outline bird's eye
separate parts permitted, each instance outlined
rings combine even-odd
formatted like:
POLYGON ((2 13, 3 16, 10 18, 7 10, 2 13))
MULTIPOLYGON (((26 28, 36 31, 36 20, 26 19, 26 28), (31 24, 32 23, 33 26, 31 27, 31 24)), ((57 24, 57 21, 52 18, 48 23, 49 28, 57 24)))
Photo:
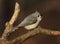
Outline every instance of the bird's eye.
POLYGON ((38 16, 39 18, 39 15, 38 16))

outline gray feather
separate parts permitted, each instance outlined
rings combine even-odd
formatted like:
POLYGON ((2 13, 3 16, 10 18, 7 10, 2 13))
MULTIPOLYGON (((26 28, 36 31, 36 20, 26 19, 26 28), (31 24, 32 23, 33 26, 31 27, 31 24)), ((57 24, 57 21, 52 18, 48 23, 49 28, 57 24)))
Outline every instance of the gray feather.
POLYGON ((40 14, 36 11, 36 12, 26 17, 18 26, 19 27, 29 25, 35 23, 37 20, 36 16, 37 17, 36 15, 40 14))

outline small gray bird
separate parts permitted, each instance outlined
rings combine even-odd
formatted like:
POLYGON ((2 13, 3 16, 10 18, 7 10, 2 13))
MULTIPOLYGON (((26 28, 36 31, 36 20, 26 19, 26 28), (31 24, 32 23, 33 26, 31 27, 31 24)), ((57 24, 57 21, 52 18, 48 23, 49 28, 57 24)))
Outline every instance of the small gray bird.
POLYGON ((12 32, 19 28, 19 27, 23 27, 28 30, 31 30, 37 27, 42 18, 41 17, 40 13, 37 11, 35 11, 35 12, 26 17, 22 22, 15 27, 12 28, 11 32, 12 32))

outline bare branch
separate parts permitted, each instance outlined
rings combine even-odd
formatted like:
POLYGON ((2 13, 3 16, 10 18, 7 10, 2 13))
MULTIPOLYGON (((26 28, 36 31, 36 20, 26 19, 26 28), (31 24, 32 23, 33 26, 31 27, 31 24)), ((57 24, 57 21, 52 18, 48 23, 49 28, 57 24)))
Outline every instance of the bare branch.
POLYGON ((9 33, 12 27, 14 22, 17 18, 18 16, 19 11, 20 12, 19 4, 17 3, 16 2, 15 9, 14 13, 11 19, 8 23, 6 27, 2 36, 2 39, 6 39, 7 34, 9 33))
POLYGON ((16 43, 17 44, 21 43, 28 38, 33 36, 39 34, 51 35, 56 36, 60 36, 60 31, 55 31, 44 29, 40 27, 39 27, 35 29, 30 32, 26 32, 28 33, 22 35, 11 41, 12 43, 16 43))
POLYGON ((13 40, 9 41, 5 40, 3 40, 2 44, 4 41, 4 44, 20 44, 21 43, 30 37, 32 37, 38 34, 51 35, 56 36, 60 36, 60 31, 56 31, 44 29, 40 27, 37 28, 24 34, 18 37, 13 40))

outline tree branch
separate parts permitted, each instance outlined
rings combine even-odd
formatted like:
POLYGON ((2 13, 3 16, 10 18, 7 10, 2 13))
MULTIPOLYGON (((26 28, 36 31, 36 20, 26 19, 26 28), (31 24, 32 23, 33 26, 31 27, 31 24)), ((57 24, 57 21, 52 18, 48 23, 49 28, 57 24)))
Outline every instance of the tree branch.
POLYGON ((7 35, 10 31, 13 25, 13 24, 17 18, 18 16, 19 11, 20 12, 19 4, 17 3, 16 2, 15 9, 14 13, 11 19, 8 23, 2 36, 2 39, 5 39, 7 35))
POLYGON ((39 27, 35 29, 30 32, 28 32, 22 35, 11 41, 12 43, 19 44, 21 43, 28 38, 36 35, 39 34, 51 35, 56 36, 60 36, 60 31, 55 31, 44 29, 40 27, 39 27))

